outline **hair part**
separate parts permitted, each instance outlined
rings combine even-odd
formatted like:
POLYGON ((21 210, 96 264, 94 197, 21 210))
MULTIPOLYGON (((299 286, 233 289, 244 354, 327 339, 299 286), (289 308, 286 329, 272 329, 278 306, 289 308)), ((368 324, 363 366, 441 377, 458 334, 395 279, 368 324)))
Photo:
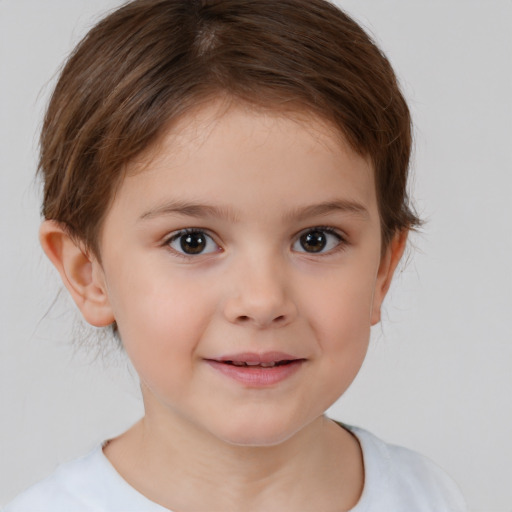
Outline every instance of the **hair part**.
POLYGON ((61 222, 69 232, 99 257, 99 235, 103 221, 128 163, 156 142, 167 128, 203 102, 222 96, 258 107, 292 112, 300 109, 314 114, 337 128, 355 151, 371 159, 375 172, 376 191, 382 229, 383 246, 387 245, 395 233, 418 226, 420 222, 410 205, 406 190, 412 139, 410 113, 389 62, 360 26, 334 5, 324 0, 135 0, 117 10, 98 23, 77 46, 64 67, 48 107, 41 135, 39 171, 44 179, 43 217, 61 222))

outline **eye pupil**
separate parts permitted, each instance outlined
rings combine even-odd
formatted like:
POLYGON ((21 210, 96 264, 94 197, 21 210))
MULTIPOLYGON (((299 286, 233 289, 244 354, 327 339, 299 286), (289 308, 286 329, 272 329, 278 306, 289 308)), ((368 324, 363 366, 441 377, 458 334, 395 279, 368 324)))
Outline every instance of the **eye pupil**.
POLYGON ((190 254, 199 254, 205 249, 206 245, 206 238, 203 233, 198 232, 196 233, 190 233, 183 235, 180 239, 180 244, 181 248, 185 253, 190 254))
POLYGON ((308 252, 320 252, 326 247, 327 241, 325 233, 321 231, 311 231, 306 233, 300 237, 300 241, 302 248, 308 252))

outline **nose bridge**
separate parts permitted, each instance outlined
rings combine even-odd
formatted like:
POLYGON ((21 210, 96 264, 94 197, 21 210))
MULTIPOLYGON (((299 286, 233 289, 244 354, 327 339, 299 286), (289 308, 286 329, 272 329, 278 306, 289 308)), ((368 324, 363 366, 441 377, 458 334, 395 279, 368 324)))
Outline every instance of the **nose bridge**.
POLYGON ((267 247, 266 249, 255 252, 249 252, 239 258, 233 269, 232 284, 225 305, 225 314, 229 321, 241 324, 250 324, 257 327, 280 326, 289 323, 294 317, 296 313, 296 307, 289 287, 288 273, 284 259, 267 247))

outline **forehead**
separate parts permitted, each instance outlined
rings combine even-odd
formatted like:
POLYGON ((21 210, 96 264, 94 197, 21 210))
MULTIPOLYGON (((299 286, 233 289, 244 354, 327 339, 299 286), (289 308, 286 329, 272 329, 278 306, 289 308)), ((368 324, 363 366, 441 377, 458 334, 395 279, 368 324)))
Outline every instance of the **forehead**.
MULTIPOLYGON (((154 165, 164 154, 179 153, 195 146, 200 146, 217 130, 217 134, 234 128, 241 139, 246 133, 253 139, 257 136, 258 128, 289 131, 291 125, 295 125, 294 137, 297 137, 298 132, 302 132, 318 146, 322 146, 327 151, 343 149, 353 150, 371 163, 371 159, 350 146, 341 129, 329 121, 299 103, 291 102, 285 106, 273 105, 257 105, 222 94, 199 101, 197 107, 189 110, 166 125, 157 139, 129 163, 126 169, 129 175, 138 173, 154 165)), ((230 145, 228 139, 225 145, 230 145)))
POLYGON ((251 201, 243 201, 257 197, 268 206, 288 204, 292 208, 295 200, 317 202, 338 198, 353 199, 365 204, 368 210, 376 210, 375 185, 371 162, 352 149, 338 129, 307 111, 299 110, 283 112, 260 109, 247 105, 222 102, 212 102, 183 117, 167 129, 153 146, 130 163, 118 199, 124 198, 132 204, 148 201, 165 201, 168 196, 214 201, 225 204, 235 203, 246 212, 251 201))

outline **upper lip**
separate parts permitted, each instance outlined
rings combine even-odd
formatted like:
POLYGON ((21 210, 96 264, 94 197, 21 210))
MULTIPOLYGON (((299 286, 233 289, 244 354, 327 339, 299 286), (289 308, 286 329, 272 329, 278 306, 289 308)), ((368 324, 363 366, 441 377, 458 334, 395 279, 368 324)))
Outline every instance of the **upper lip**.
POLYGON ((270 352, 259 353, 249 352, 225 355, 223 356, 210 359, 210 360, 220 362, 234 362, 260 364, 263 363, 276 363, 282 361, 293 361, 303 359, 286 353, 275 351, 268 351, 270 352))

